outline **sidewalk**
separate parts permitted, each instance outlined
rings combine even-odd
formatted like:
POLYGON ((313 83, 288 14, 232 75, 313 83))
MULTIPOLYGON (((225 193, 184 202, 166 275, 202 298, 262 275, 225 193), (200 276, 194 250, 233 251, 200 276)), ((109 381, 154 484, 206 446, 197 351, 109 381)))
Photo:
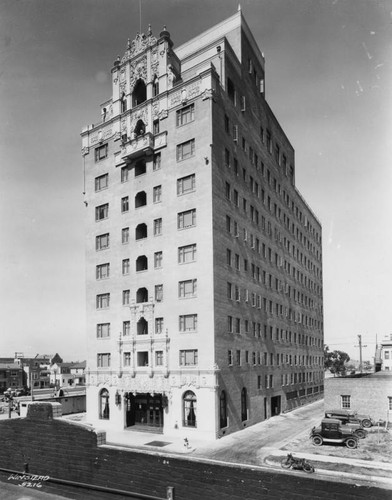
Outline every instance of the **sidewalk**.
MULTIPOLYGON (((185 441, 186 433, 170 436, 156 433, 127 430, 120 431, 106 430, 106 446, 141 451, 146 453, 179 456, 187 455, 190 460, 207 461, 218 463, 232 464, 241 467, 263 468, 268 467, 282 471, 280 464, 289 451, 296 457, 305 458, 313 464, 317 474, 334 477, 341 480, 368 481, 381 484, 385 487, 392 488, 392 463, 364 460, 319 454, 322 450, 317 448, 318 453, 305 453, 281 448, 287 447, 292 438, 285 439, 271 446, 261 444, 261 437, 266 435, 271 428, 278 429, 282 422, 294 419, 295 415, 286 415, 281 418, 265 421, 212 442, 194 440, 190 436, 188 442, 185 441)), ((87 426, 83 421, 83 413, 79 416, 63 417, 80 423, 87 426)), ((294 473, 301 474, 301 471, 287 471, 294 473)))

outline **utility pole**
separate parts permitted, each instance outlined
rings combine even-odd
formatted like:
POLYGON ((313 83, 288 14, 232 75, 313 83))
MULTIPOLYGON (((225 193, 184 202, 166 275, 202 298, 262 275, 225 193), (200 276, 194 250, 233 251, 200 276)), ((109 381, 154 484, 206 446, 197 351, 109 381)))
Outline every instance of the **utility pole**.
POLYGON ((359 370, 361 374, 362 372, 362 349, 363 347, 367 347, 367 345, 362 345, 362 336, 360 335, 358 335, 358 339, 359 345, 354 347, 359 347, 360 353, 360 359, 359 370))

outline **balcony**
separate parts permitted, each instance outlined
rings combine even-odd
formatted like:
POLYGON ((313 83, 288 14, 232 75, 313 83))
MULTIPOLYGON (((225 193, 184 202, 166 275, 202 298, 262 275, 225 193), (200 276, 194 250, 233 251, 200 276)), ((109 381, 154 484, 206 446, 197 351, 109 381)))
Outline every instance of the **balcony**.
POLYGON ((156 149, 157 150, 167 146, 167 133, 165 130, 164 132, 154 135, 150 132, 146 132, 146 133, 130 140, 124 144, 120 152, 115 155, 115 162, 117 166, 123 163, 128 163, 144 155, 152 155, 156 149))
POLYGON ((123 162, 129 162, 134 159, 141 156, 146 155, 152 155, 154 150, 154 135, 148 132, 125 143, 120 155, 123 162))

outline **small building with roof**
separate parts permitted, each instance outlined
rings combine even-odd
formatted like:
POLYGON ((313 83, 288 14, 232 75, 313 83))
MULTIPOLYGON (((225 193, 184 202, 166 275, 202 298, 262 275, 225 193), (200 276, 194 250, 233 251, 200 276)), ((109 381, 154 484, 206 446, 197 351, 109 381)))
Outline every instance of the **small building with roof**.
POLYGON ((324 402, 325 410, 338 408, 355 410, 359 413, 368 413, 375 421, 392 422, 392 370, 386 370, 371 374, 366 373, 330 378, 325 379, 324 388, 324 402))

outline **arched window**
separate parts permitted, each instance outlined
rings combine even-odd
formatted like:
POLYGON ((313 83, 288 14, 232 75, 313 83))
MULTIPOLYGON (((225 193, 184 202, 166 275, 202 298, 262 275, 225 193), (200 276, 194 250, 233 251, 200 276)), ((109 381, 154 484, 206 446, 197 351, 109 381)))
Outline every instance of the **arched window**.
POLYGON ((102 419, 109 419, 110 414, 109 401, 109 393, 107 389, 102 389, 99 395, 99 418, 102 419))
POLYGON ((135 127, 134 132, 137 137, 145 134, 146 128, 144 122, 140 119, 139 119, 135 127))
POLYGON ((140 335, 147 335, 148 333, 148 322, 142 317, 137 323, 137 334, 140 335))
POLYGON ((144 255, 140 256, 139 256, 136 261, 136 271, 143 271, 148 269, 148 260, 146 256, 144 255))
POLYGON ((148 302, 148 290, 145 288, 140 288, 137 290, 136 297, 136 303, 141 303, 148 302))
POLYGON ((191 391, 187 391, 183 396, 183 426, 188 427, 196 427, 197 418, 196 420, 197 412, 197 399, 195 394, 191 391))
POLYGON ((243 388, 241 392, 241 420, 243 421, 247 420, 248 417, 247 413, 247 392, 246 388, 243 388))
POLYGON ((135 230, 135 239, 138 240, 145 238, 147 238, 147 225, 143 223, 142 223, 138 225, 135 230))
POLYGON ((139 208, 146 205, 147 203, 147 196, 145 191, 141 191, 137 193, 135 197, 135 208, 139 208))
POLYGON ((143 80, 139 79, 136 84, 133 91, 132 96, 132 106, 136 106, 146 101, 146 86, 143 80))
POLYGON ((157 76, 155 75, 153 80, 152 89, 153 97, 157 96, 159 93, 159 80, 157 76))
POLYGON ((227 403, 225 390, 221 392, 220 401, 220 428, 228 427, 227 426, 227 403))
POLYGON ((127 100, 124 92, 122 92, 121 99, 121 111, 122 113, 126 111, 127 109, 127 100))

